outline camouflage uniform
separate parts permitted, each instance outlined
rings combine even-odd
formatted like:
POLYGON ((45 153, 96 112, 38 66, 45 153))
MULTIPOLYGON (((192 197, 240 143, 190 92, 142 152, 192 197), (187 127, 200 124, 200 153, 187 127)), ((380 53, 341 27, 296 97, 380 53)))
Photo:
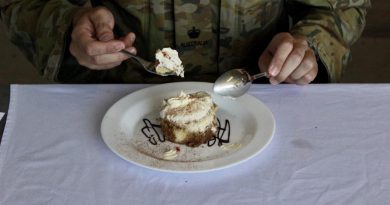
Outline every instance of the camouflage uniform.
MULTIPOLYGON (((294 34, 306 36, 326 69, 332 82, 338 81, 350 58, 350 47, 358 38, 362 32, 365 24, 366 9, 370 6, 369 0, 215 0, 156 0, 152 1, 138 0, 102 0, 101 4, 111 10, 114 15, 116 23, 115 32, 117 36, 121 36, 130 31, 135 32, 137 36, 135 44, 139 55, 148 60, 153 60, 155 51, 163 47, 171 47, 178 50, 181 58, 185 64, 186 80, 212 81, 221 73, 231 68, 248 67, 252 73, 258 72, 257 61, 261 53, 275 34, 282 31, 289 31, 294 34)), ((63 82, 121 82, 146 83, 176 81, 182 79, 175 77, 162 77, 151 75, 140 69, 130 60, 123 63, 115 69, 100 71, 93 71, 79 65, 73 56, 69 54, 69 34, 71 30, 71 21, 73 13, 83 5, 86 0, 0 0, 1 12, 1 18, 8 28, 11 41, 16 44, 35 65, 41 74, 52 80, 63 82)))

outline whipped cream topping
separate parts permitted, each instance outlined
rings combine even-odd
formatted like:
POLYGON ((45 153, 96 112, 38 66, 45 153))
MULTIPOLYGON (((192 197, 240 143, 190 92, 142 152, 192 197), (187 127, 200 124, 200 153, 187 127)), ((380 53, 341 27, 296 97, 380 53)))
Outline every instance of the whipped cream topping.
POLYGON ((177 157, 177 155, 178 155, 176 150, 172 149, 167 151, 166 151, 163 156, 164 159, 167 160, 171 160, 177 157))
POLYGON ((184 127, 191 132, 202 132, 209 128, 211 124, 215 121, 215 114, 217 107, 213 102, 211 97, 208 93, 204 92, 197 92, 192 94, 188 94, 181 92, 179 96, 167 99, 164 100, 160 114, 161 119, 166 119, 174 123, 179 126, 184 127))
POLYGON ((169 48, 164 48, 161 50, 157 50, 155 57, 158 63, 156 67, 156 72, 159 74, 163 75, 167 73, 171 73, 174 72, 177 76, 184 77, 184 68, 176 50, 169 48))
POLYGON ((236 150, 240 148, 241 146, 241 144, 239 143, 233 143, 229 144, 225 144, 220 147, 226 150, 236 150))

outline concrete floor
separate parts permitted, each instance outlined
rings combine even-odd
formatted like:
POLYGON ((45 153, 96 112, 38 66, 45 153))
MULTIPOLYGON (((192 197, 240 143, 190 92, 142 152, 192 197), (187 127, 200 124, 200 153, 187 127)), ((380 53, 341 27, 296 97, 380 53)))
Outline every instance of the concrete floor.
MULTIPOLYGON (((345 73, 342 79, 341 83, 390 83, 390 58, 389 54, 390 44, 390 15, 388 15, 388 11, 390 11, 390 4, 385 0, 372 0, 372 7, 369 11, 367 19, 367 25, 362 37, 352 48, 353 59, 345 73)), ((0 26, 0 84, 21 83, 50 83, 50 82, 40 77, 31 63, 26 60, 18 49, 8 41, 3 25, 0 26)))

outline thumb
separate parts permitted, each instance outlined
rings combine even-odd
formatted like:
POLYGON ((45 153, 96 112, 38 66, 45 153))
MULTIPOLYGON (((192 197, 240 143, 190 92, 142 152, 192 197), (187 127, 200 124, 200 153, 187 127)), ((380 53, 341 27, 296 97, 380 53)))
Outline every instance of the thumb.
POLYGON ((115 22, 114 18, 111 12, 107 9, 103 7, 99 7, 95 9, 95 10, 90 16, 91 21, 93 24, 95 28, 96 34, 97 39, 101 41, 109 41, 114 39, 114 35, 113 30, 115 22))
POLYGON ((272 54, 267 50, 265 50, 261 55, 258 60, 258 67, 259 67, 261 72, 265 72, 269 73, 269 72, 268 68, 272 60, 272 54))
POLYGON ((132 47, 136 38, 136 36, 133 32, 129 32, 128 34, 121 38, 121 39, 125 44, 126 48, 128 47, 132 47))

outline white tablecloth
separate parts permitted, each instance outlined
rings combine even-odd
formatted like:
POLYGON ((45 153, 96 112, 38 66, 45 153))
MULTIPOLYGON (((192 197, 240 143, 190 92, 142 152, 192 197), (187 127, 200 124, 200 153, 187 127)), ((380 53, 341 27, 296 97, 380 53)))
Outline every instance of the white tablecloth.
POLYGON ((0 112, 0 119, 1 121, 5 113, 0 112))
POLYGON ((354 85, 323 85, 296 86, 288 85, 256 85, 251 88, 250 93, 265 103, 272 111, 276 120, 276 131, 273 141, 265 150, 252 159, 237 166, 218 171, 199 174, 182 174, 164 173, 143 168, 124 161, 109 150, 100 137, 100 122, 107 109, 120 98, 138 89, 145 87, 144 85, 12 85, 11 90, 10 105, 2 143, 0 147, 0 204, 59 205, 66 204, 79 205, 172 204, 307 204, 389 204, 390 197, 390 84, 354 85))

